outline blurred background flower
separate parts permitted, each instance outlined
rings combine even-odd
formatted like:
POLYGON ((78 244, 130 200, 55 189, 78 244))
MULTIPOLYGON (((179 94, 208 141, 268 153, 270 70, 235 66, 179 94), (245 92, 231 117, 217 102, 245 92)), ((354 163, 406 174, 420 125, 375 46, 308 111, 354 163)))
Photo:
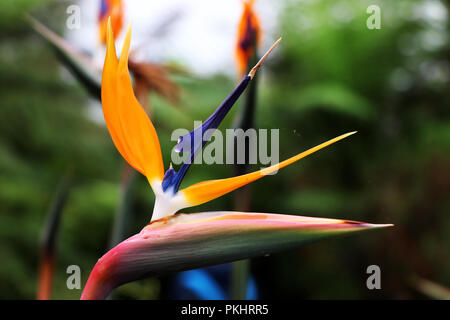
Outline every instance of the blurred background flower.
MULTIPOLYGON (((350 142, 330 151, 315 155, 287 171, 280 171, 276 178, 254 183, 251 205, 252 211, 273 212, 297 212, 303 215, 393 223, 397 226, 381 236, 356 235, 352 238, 326 241, 296 250, 251 260, 250 268, 258 287, 258 298, 404 298, 428 298, 410 279, 416 276, 445 287, 450 287, 449 198, 450 183, 449 68, 449 3, 437 0, 400 0, 278 1, 258 0, 254 5, 263 22, 263 47, 267 47, 278 36, 283 35, 283 44, 260 75, 257 122, 259 128, 280 128, 280 160, 290 155, 289 150, 299 150, 349 129, 360 131, 350 142), (367 265, 379 264, 382 274, 382 290, 368 290, 365 284, 367 265), (371 3, 381 7, 381 30, 366 29, 367 8, 371 3)), ((39 235, 57 185, 67 165, 75 162, 71 195, 66 204, 58 242, 58 262, 54 282, 53 298, 78 299, 82 290, 67 290, 65 266, 76 263, 82 269, 82 285, 86 282, 90 268, 107 249, 115 210, 119 202, 121 161, 105 128, 99 106, 60 64, 46 45, 22 19, 23 13, 30 13, 78 47, 93 54, 101 66, 103 60, 97 35, 98 1, 2 0, 0 7, 0 225, 0 298, 35 298, 36 292, 37 267, 39 259, 39 235), (72 4, 81 5, 81 29, 66 29, 67 7, 72 4)), ((192 70, 192 75, 175 75, 171 78, 184 90, 180 98, 183 110, 152 94, 152 120, 157 126, 161 141, 169 141, 172 127, 192 128, 192 119, 204 119, 215 104, 234 88, 236 76, 233 56, 237 23, 241 13, 241 1, 141 1, 123 1, 127 11, 124 26, 132 19, 137 45, 143 44, 137 56, 145 61, 174 63, 192 70), (173 19, 162 34, 158 28, 173 19)), ((117 290, 115 297, 129 299, 155 299, 169 296, 171 276, 129 283, 117 290)), ((138 177, 132 207, 134 217, 125 231, 126 235, 134 234, 146 223, 155 199, 143 177, 138 177)), ((205 171, 193 165, 183 184, 188 185, 201 180, 230 176, 230 167, 218 165, 205 171)), ((205 211, 232 206, 233 198, 231 194, 204 206, 205 211)), ((174 144, 162 146, 166 164, 174 144)), ((222 128, 232 127, 231 120, 226 120, 222 128)))

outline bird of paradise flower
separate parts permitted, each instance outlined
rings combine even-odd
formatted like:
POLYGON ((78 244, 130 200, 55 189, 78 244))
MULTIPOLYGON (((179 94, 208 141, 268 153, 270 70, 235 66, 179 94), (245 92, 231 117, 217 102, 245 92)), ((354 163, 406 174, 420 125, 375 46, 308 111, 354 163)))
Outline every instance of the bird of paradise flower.
MULTIPOLYGON (((256 283, 249 273, 249 260, 239 260, 230 265, 226 264, 178 273, 173 280, 172 289, 175 297, 180 297, 184 294, 189 297, 196 296, 203 298, 210 296, 223 299, 229 297, 233 299, 256 299, 257 295, 256 283), (218 282, 220 278, 228 280, 218 282), (229 286, 228 290, 224 289, 229 286)), ((254 9, 255 0, 242 0, 242 12, 238 22, 235 49, 236 64, 239 81, 257 62, 257 48, 261 45, 262 31, 260 20, 254 9)), ((243 104, 240 112, 235 119, 235 129, 247 130, 255 127, 255 114, 257 110, 257 77, 255 77, 249 85, 242 98, 243 104)), ((240 192, 234 193, 234 210, 241 211, 250 211, 251 195, 250 186, 241 187, 240 192)), ((242 164, 238 164, 237 153, 235 148, 234 165, 233 171, 234 175, 241 175, 248 172, 248 161, 242 164)), ((244 154, 248 157, 250 150, 249 140, 244 142, 244 154)), ((235 147, 239 138, 235 136, 235 147)))
MULTIPOLYGON (((81 299, 105 299, 117 286, 149 276, 197 268, 262 255, 296 247, 320 239, 352 232, 390 226, 386 224, 371 224, 353 221, 266 213, 232 212, 206 212, 187 214, 176 214, 179 210, 208 202, 291 164, 354 133, 350 132, 339 136, 270 167, 251 173, 224 179, 204 181, 179 190, 180 185, 192 161, 185 162, 177 173, 171 166, 165 173, 159 140, 155 128, 133 93, 128 68, 128 57, 131 39, 131 27, 127 31, 120 59, 117 59, 110 20, 107 26, 107 50, 102 79, 102 106, 106 123, 115 146, 127 162, 146 177, 156 196, 151 222, 137 234, 125 240, 109 251, 97 262, 92 271, 82 294, 81 299)), ((278 40, 206 121, 187 136, 180 137, 180 142, 195 135, 200 130, 216 129, 227 113, 248 85, 263 62, 277 44, 278 40)), ((190 152, 191 161, 206 143, 205 139, 200 143, 193 143, 190 152)), ((176 147, 180 151, 184 151, 179 143, 176 147)))

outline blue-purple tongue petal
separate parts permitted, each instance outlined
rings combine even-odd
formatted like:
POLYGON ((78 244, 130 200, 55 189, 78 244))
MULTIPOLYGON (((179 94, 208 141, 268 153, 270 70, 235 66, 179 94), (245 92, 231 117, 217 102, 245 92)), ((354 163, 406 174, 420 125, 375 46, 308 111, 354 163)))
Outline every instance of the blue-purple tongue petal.
POLYGON ((179 137, 178 142, 174 150, 177 152, 186 152, 183 147, 187 144, 183 142, 188 138, 195 143, 191 143, 191 156, 195 157, 211 136, 212 132, 207 132, 208 129, 215 129, 218 127, 232 107, 248 85, 251 80, 250 76, 246 75, 238 85, 233 91, 222 103, 207 120, 204 121, 201 126, 198 127, 191 131, 190 133, 183 136, 179 137))

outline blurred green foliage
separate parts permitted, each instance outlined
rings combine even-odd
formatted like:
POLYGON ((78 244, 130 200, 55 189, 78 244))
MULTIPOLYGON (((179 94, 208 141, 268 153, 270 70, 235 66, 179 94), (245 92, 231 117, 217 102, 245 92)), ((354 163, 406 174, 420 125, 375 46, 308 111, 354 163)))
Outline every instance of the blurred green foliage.
MULTIPOLYGON (((418 275, 444 285, 450 285, 449 197, 450 183, 449 61, 450 53, 449 41, 448 2, 432 1, 288 0, 278 18, 283 41, 276 54, 264 67, 256 122, 259 128, 280 128, 280 160, 342 133, 355 130, 359 133, 288 168, 252 184, 252 211, 275 212, 396 224, 393 229, 322 242, 289 252, 252 260, 252 269, 264 298, 423 298, 409 280, 411 276, 418 275), (380 265, 382 273, 382 290, 369 291, 366 287, 366 267, 372 264, 380 265), (380 5, 382 14, 381 30, 368 30, 366 8, 371 4, 380 5)), ((30 8, 43 21, 55 27, 64 6, 51 3, 49 11, 42 1, 0 1, 0 21, 2 28, 0 52, 0 299, 18 298, 31 299, 35 298, 40 234, 56 185, 69 165, 74 171, 74 185, 64 212, 58 241, 57 268, 53 297, 59 299, 78 299, 81 292, 67 290, 65 268, 71 264, 81 265, 83 285, 92 266, 107 248, 114 212, 119 202, 119 184, 122 162, 104 125, 92 120, 91 114, 100 108, 61 66, 50 49, 19 17, 30 8)), ((203 79, 178 76, 175 80, 183 89, 182 108, 177 108, 154 96, 152 118, 158 132, 166 165, 170 162, 171 130, 181 127, 192 129, 192 119, 205 119, 232 89, 235 81, 220 74, 203 79)), ((154 197, 144 178, 139 175, 133 207, 133 222, 126 232, 130 235, 138 231, 150 220, 154 197)), ((118 288, 117 298, 148 299, 162 297, 164 283, 156 279, 149 279, 118 288)), ((207 168, 193 165, 182 186, 206 179, 226 177, 232 173, 232 166, 216 165, 207 168)), ((232 209, 232 195, 228 195, 200 207, 190 208, 187 212, 232 209)), ((237 110, 233 111, 221 128, 230 127, 237 110)))

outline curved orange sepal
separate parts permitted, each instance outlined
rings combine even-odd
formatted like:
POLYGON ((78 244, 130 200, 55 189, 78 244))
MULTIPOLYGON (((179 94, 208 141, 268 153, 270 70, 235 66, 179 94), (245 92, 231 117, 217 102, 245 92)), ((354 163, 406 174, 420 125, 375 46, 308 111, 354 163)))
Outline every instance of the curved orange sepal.
POLYGON ((103 112, 107 126, 116 147, 121 154, 131 166, 146 176, 150 182, 156 179, 162 180, 164 173, 164 169, 159 140, 155 129, 146 113, 135 97, 132 86, 128 69, 128 56, 130 47, 131 35, 131 28, 128 29, 121 55, 120 61, 117 60, 111 23, 109 21, 107 31, 107 51, 103 70, 101 91, 103 112))

